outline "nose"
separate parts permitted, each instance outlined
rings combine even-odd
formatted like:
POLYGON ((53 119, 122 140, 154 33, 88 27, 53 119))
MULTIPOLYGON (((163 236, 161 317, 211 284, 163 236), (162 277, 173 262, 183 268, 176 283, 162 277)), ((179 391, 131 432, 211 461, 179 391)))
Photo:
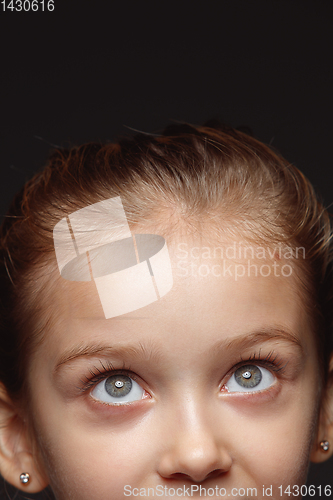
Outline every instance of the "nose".
POLYGON ((177 422, 172 424, 169 422, 168 430, 164 430, 166 443, 161 457, 159 462, 158 471, 162 478, 186 480, 199 483, 209 478, 213 478, 221 475, 229 471, 232 465, 232 458, 222 437, 220 430, 222 425, 218 422, 213 422, 208 419, 204 415, 200 416, 198 412, 193 411, 190 418, 179 418, 177 422))

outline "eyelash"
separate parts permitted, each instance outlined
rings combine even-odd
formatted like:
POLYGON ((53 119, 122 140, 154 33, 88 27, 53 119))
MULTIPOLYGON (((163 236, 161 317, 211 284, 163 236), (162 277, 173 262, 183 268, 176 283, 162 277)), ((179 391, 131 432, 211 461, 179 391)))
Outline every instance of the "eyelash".
POLYGON ((82 385, 79 387, 80 391, 85 392, 90 390, 96 385, 100 382, 106 379, 110 376, 116 374, 120 374, 128 376, 133 380, 138 380, 134 373, 132 373, 129 366, 128 367, 124 364, 122 369, 116 369, 109 360, 105 364, 100 360, 101 369, 95 366, 89 370, 91 377, 85 376, 83 380, 81 379, 80 381, 82 385))
MULTIPOLYGON (((83 380, 79 381, 83 384, 79 387, 80 391, 85 393, 93 388, 100 382, 115 374, 120 374, 130 376, 133 380, 137 380, 136 376, 130 369, 130 367, 124 364, 122 369, 116 369, 109 360, 105 362, 99 360, 101 367, 95 366, 89 370, 90 376, 85 376, 83 380)), ((273 372, 283 374, 285 370, 287 363, 284 364, 283 360, 278 355, 271 351, 264 357, 261 356, 261 350, 258 351, 246 359, 241 358, 241 359, 232 369, 229 373, 230 376, 240 367, 247 364, 256 364, 265 367, 273 372)))
POLYGON ((279 355, 274 353, 274 351, 271 351, 264 357, 261 356, 261 349, 259 352, 252 355, 248 358, 244 360, 241 356, 241 361, 236 364, 232 369, 231 373, 233 373, 239 368, 244 365, 249 364, 257 364, 266 368, 276 373, 281 372, 279 373, 283 374, 288 363, 284 363, 284 362, 279 356, 279 355))

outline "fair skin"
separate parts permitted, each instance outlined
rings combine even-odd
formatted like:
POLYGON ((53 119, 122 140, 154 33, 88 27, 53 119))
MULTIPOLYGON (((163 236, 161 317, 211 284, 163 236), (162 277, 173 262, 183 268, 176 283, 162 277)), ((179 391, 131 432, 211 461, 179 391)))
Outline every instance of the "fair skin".
MULTIPOLYGON (((315 344, 307 316, 296 289, 298 285, 294 272, 290 277, 277 276, 273 271, 269 276, 244 276, 236 281, 234 276, 217 277, 211 272, 205 277, 193 271, 195 265, 221 266, 221 260, 215 256, 197 259, 198 250, 179 268, 179 244, 186 242, 187 248, 214 245, 179 233, 167 242, 172 265, 174 284, 172 290, 159 300, 143 308, 115 318, 105 319, 93 282, 81 283, 57 280, 51 306, 58 312, 44 342, 38 348, 32 361, 29 375, 32 415, 30 420, 39 462, 26 452, 24 467, 33 478, 24 491, 38 491, 50 483, 58 500, 74 499, 87 500, 124 499, 124 486, 134 493, 162 487, 167 498, 167 489, 188 487, 223 488, 235 498, 249 498, 251 494, 239 494, 232 488, 257 488, 256 498, 263 498, 263 486, 272 488, 273 498, 290 498, 282 492, 288 486, 305 484, 309 460, 321 461, 329 457, 318 450, 318 441, 329 438, 332 431, 323 418, 317 427, 320 401, 320 383, 315 344), (134 401, 115 404, 108 399, 102 380, 109 378, 111 365, 122 381, 132 379, 138 391, 134 401), (249 367, 262 375, 261 385, 248 388, 249 367), (238 369, 243 385, 234 376, 238 369)), ((257 262, 272 267, 276 260, 257 262)), ((236 260, 228 259, 227 265, 235 265, 236 260)), ((237 264, 247 264, 239 258, 237 264)))

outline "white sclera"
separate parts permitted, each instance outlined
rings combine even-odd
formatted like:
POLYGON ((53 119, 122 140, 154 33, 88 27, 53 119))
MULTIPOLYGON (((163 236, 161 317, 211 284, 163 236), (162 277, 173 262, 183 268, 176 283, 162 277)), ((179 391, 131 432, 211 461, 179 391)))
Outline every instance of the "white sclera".
POLYGON ((229 380, 225 385, 225 386, 229 393, 234 392, 255 392, 264 390, 270 387, 274 383, 276 379, 274 375, 268 370, 261 366, 255 365, 261 372, 262 378, 258 385, 254 387, 247 388, 242 386, 236 381, 235 374, 232 375, 229 380))
POLYGON ((132 387, 130 392, 126 396, 120 397, 114 397, 109 394, 108 393, 105 388, 107 378, 95 386, 91 393, 92 397, 97 400, 107 403, 112 404, 124 404, 136 401, 142 399, 144 391, 137 382, 131 379, 132 383, 132 387))

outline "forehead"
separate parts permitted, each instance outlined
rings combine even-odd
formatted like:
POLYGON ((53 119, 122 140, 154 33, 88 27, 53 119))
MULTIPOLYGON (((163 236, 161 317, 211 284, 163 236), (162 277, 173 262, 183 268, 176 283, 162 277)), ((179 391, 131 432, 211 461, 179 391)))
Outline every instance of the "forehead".
MULTIPOLYGON (((307 318, 298 291, 298 280, 295 273, 295 268, 287 254, 277 246, 265 247, 253 247, 239 239, 218 240, 180 234, 167 239, 173 279, 173 287, 165 296, 140 309, 109 319, 105 318, 94 282, 76 282, 58 278, 51 299, 51 311, 56 319, 46 342, 57 356, 71 345, 93 341, 117 343, 126 342, 146 342, 155 344, 158 349, 174 352, 176 348, 188 350, 189 346, 200 349, 205 345, 213 344, 219 338, 227 338, 269 328, 283 328, 313 344, 307 318), (247 254, 242 253, 241 248, 247 248, 247 254), (282 266, 288 266, 282 274, 282 266)), ((110 288, 109 293, 111 302, 115 292, 110 288)))

